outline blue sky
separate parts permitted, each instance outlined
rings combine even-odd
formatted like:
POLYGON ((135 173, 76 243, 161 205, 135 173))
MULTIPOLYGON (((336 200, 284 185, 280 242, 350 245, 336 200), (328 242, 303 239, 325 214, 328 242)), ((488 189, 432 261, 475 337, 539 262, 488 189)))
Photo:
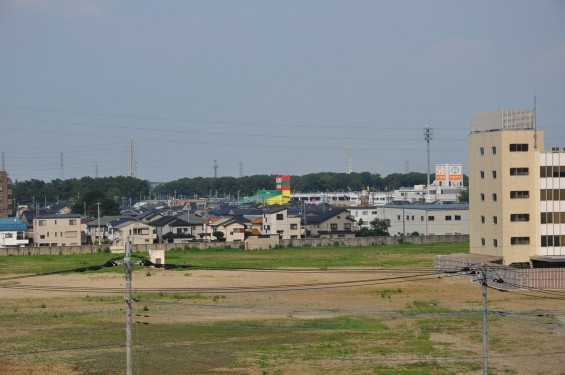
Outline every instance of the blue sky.
POLYGON ((463 163, 466 169, 470 114, 501 109, 530 109, 537 95, 538 127, 546 132, 546 148, 565 145, 565 1, 435 1, 291 0, 287 1, 95 0, 0 0, 0 145, 7 171, 13 180, 72 178, 102 176, 129 175, 130 138, 136 139, 137 177, 154 181, 168 181, 184 177, 212 177, 216 159, 219 176, 266 174, 302 174, 327 171, 348 172, 350 149, 353 171, 386 174, 397 172, 426 172, 426 145, 423 135, 426 124, 435 130, 431 148, 431 163, 463 163))

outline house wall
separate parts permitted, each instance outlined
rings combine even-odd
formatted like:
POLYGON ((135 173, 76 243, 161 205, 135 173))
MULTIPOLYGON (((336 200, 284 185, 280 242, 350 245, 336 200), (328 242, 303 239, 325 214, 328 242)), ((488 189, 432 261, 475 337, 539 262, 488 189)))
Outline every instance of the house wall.
POLYGON ((0 231, 0 247, 13 246, 24 246, 28 244, 29 240, 25 238, 25 234, 23 231, 14 231, 0 231))
POLYGON ((68 215, 54 218, 50 217, 40 217, 34 218, 33 228, 34 226, 33 237, 34 245, 39 246, 72 246, 81 244, 81 224, 79 215, 68 215))
POLYGON ((113 228, 113 236, 112 240, 114 245, 123 245, 128 238, 133 245, 144 244, 153 244, 157 237, 155 228, 146 224, 142 222, 132 222, 120 228, 113 228))
POLYGON ((321 223, 317 223, 307 224, 310 230, 310 236, 318 236, 320 231, 348 231, 353 231, 354 221, 348 218, 349 214, 348 211, 344 211, 339 214, 333 216, 321 223))

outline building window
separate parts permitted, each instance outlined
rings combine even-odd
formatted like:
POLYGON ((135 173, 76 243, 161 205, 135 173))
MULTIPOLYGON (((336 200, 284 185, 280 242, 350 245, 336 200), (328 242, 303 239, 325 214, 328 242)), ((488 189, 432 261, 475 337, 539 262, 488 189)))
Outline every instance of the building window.
POLYGON ((434 221, 435 219, 435 217, 433 216, 428 216, 428 221, 434 221))
POLYGON ((493 239, 493 246, 496 247, 498 246, 498 242, 497 239, 493 239))
POLYGON ((518 167, 514 168, 510 168, 510 175, 513 176, 525 175, 529 175, 529 168, 525 167, 518 167))
POLYGON ((297 229, 297 224, 290 224, 290 229, 293 230, 297 229))
POLYGON ((492 175, 493 179, 496 179, 497 178, 497 174, 496 171, 492 171, 492 175))
POLYGON ((460 221, 461 220, 461 216, 459 215, 455 215, 454 219, 457 221, 460 221))
POLYGON ((482 193, 480 195, 480 200, 483 201, 485 200, 485 195, 486 194, 482 193))
POLYGON ((542 212, 541 215, 541 224, 553 223, 557 223, 557 224, 561 223, 565 223, 565 212, 542 212))
POLYGON ((480 171, 480 178, 483 179, 484 179, 485 176, 484 171, 480 171))
POLYGON ((510 191, 510 198, 513 199, 525 199, 529 198, 529 191, 510 191))
POLYGON ((282 214, 276 214, 276 220, 281 221, 279 220, 284 220, 284 215, 282 214))
POLYGON ((527 213, 521 213, 517 214, 511 214, 510 217, 511 222, 528 222, 529 220, 529 214, 527 213))
POLYGON ((344 223, 344 229, 346 230, 350 230, 351 228, 351 223, 344 223))
POLYGON ((38 220, 38 225, 41 226, 45 226, 46 224, 46 220, 38 220))
POLYGON ((485 217, 483 214, 480 218, 480 221, 483 225, 485 222, 485 217))
POLYGON ((492 148, 492 154, 495 155, 496 155, 496 148, 494 145, 492 148))
POLYGON ((45 235, 43 234, 41 234, 40 237, 40 239, 45 239, 45 235))
POLYGON ((452 220, 452 216, 450 215, 446 215, 445 218, 446 221, 451 221, 452 220))
POLYGON ((541 247, 552 247, 554 246, 559 247, 562 245, 560 244, 565 244, 565 236, 563 235, 543 235, 545 236, 541 236, 541 247))
POLYGON ((565 200, 565 189, 552 189, 548 190, 543 188, 540 192, 540 200, 543 201, 549 201, 553 200, 554 201, 565 200))
POLYGON ((525 245, 530 244, 530 237, 511 237, 511 244, 514 245, 525 245))
POLYGON ((540 168, 540 177, 544 178, 549 177, 559 178, 560 177, 565 177, 565 166, 543 166, 541 167, 540 168))
POLYGON ((480 147, 480 155, 483 156, 484 154, 484 147, 480 147))
POLYGON ((397 215, 397 220, 401 220, 401 216, 399 215, 397 215))
POLYGON ((512 152, 527 152, 528 150, 528 145, 527 143, 525 144, 510 144, 509 146, 509 150, 512 152))
POLYGON ((421 216, 421 221, 424 221, 424 216, 421 216))
POLYGON ((481 238, 481 245, 484 246, 486 245, 486 241, 485 238, 481 238))
POLYGON ((338 229, 338 225, 336 223, 332 223, 331 225, 330 223, 330 229, 332 230, 336 230, 338 229))
POLYGON ((77 224, 77 220, 75 219, 70 219, 69 221, 69 225, 75 225, 77 224))
POLYGON ((497 216, 493 216, 493 224, 497 224, 497 216))
POLYGON ((492 199, 493 201, 497 201, 497 194, 495 193, 492 194, 492 199))

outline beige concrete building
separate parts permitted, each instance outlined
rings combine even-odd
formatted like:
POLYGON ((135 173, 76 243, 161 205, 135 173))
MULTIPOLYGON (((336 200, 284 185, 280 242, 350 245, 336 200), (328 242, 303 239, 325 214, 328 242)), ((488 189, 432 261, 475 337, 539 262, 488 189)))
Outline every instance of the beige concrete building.
MULTIPOLYGON (((544 152, 544 143, 543 132, 536 129, 535 112, 530 110, 522 111, 501 111, 472 115, 471 120, 471 131, 468 139, 469 153, 470 253, 493 257, 505 265, 538 262, 553 263, 565 260, 565 241, 561 241, 561 234, 565 234, 564 224, 549 225, 548 220, 561 220, 561 213, 559 189, 555 190, 557 186, 565 186, 565 173, 560 172, 565 164, 565 153, 544 152), (553 171, 558 171, 556 178, 553 171)), ((564 194, 561 199, 565 200, 564 194)))
POLYGON ((33 238, 34 246, 74 246, 81 245, 81 216, 79 215, 67 214, 69 215, 46 215, 37 217, 33 219, 33 238))

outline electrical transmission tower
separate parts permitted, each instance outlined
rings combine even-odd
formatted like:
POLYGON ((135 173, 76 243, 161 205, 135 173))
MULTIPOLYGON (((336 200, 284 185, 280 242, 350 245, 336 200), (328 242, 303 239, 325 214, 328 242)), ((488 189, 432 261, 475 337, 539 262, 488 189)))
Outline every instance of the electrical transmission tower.
POLYGON ((60 179, 63 180, 64 180, 64 162, 63 151, 60 151, 60 179))
POLYGON ((427 124, 424 130, 424 139, 426 140, 427 144, 427 189, 429 189, 430 183, 430 142, 433 138, 433 128, 429 128, 427 124))
POLYGON ((136 153, 136 149, 135 138, 131 136, 130 141, 130 148, 129 167, 130 177, 137 177, 137 166, 136 153))
POLYGON ((350 175, 353 171, 352 158, 352 152, 351 148, 349 148, 348 153, 348 172, 350 175))

